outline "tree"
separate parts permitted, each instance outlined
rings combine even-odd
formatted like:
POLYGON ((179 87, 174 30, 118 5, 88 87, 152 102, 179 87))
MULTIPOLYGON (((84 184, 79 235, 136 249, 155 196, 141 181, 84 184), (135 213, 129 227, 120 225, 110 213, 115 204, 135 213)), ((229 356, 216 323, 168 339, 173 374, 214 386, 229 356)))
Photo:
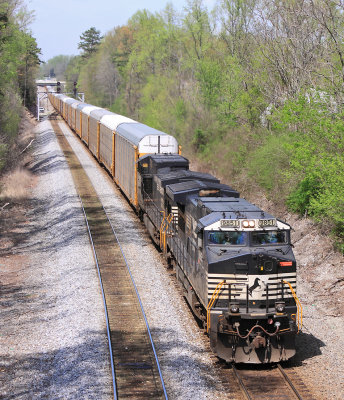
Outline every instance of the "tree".
POLYGON ((10 0, 4 1, 0 0, 0 170, 6 163, 6 155, 18 132, 18 127, 20 122, 23 102, 28 108, 34 104, 36 97, 36 87, 35 80, 38 68, 40 51, 35 40, 27 29, 27 24, 32 20, 32 13, 28 11, 21 0, 10 0))
POLYGON ((201 60, 204 56, 205 51, 210 47, 211 41, 210 42, 211 35, 211 31, 208 14, 202 0, 188 0, 185 9, 187 13, 184 19, 184 24, 189 35, 191 39, 192 47, 195 55, 198 60, 201 60))
POLYGON ((221 38, 223 39, 232 57, 238 57, 240 61, 247 57, 250 52, 249 48, 251 41, 249 35, 252 30, 252 23, 254 19, 254 14, 257 0, 222 0, 219 7, 220 17, 222 24, 221 38))
POLYGON ((32 84, 33 82, 39 66, 43 62, 38 58, 41 53, 41 49, 37 47, 36 40, 28 34, 22 33, 23 37, 23 41, 25 45, 25 48, 23 57, 24 65, 22 65, 20 69, 23 69, 22 75, 24 76, 24 82, 19 82, 22 88, 23 96, 23 102, 25 108, 28 99, 29 104, 34 101, 35 93, 35 88, 32 84))
POLYGON ((83 52, 82 57, 87 58, 89 58, 92 54, 96 52, 100 43, 103 38, 100 34, 100 31, 95 28, 96 27, 91 27, 91 28, 82 33, 80 37, 81 40, 78 45, 78 48, 82 50, 83 52))
POLYGON ((65 73, 67 68, 74 57, 75 56, 63 55, 58 55, 48 60, 45 64, 41 65, 40 72, 40 76, 43 77, 45 76, 56 77, 57 80, 64 80, 65 78, 65 73))
POLYGON ((279 104, 291 96, 295 98, 309 85, 314 86, 314 71, 319 70, 319 63, 323 56, 325 46, 324 39, 324 28, 311 16, 312 12, 310 1, 287 0, 289 1, 262 0, 255 25, 255 38, 262 57, 260 69, 266 71, 266 95, 269 96, 269 101, 275 104, 279 104))
POLYGON ((95 82, 96 80, 98 90, 101 91, 104 96, 104 102, 107 107, 111 107, 114 102, 118 96, 120 83, 120 76, 114 64, 107 53, 101 52, 98 60, 97 71, 95 77, 95 82))
POLYGON ((325 55, 322 61, 322 68, 319 75, 321 75, 325 80, 327 84, 326 90, 331 92, 335 95, 338 102, 343 102, 344 92, 344 46, 343 42, 344 26, 343 20, 344 8, 344 0, 310 0, 311 6, 312 16, 325 31, 324 36, 328 39, 323 41, 325 55))

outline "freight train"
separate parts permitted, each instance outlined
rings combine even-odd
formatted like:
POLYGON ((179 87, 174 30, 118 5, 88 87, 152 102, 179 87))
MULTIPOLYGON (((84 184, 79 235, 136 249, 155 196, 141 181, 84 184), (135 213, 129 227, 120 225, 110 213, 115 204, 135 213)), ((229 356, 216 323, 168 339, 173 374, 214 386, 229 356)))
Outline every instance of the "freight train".
POLYGON ((189 305, 209 336, 212 351, 220 358, 228 362, 245 363, 269 363, 287 360, 295 354, 295 335, 300 331, 302 323, 302 307, 296 295, 296 263, 292 248, 289 225, 240 197, 238 192, 212 175, 189 170, 189 160, 182 156, 176 139, 172 136, 131 119, 68 97, 62 94, 49 93, 50 102, 71 128, 87 146, 96 159, 105 167, 144 223, 152 239, 164 254, 169 265, 174 268, 189 305))

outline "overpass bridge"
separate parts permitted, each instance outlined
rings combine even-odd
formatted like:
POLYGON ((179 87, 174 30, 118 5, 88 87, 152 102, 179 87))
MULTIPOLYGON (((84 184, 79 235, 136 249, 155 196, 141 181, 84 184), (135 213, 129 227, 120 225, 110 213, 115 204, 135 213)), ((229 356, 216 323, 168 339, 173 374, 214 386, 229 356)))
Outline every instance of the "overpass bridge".
POLYGON ((51 92, 58 92, 66 95, 70 95, 84 103, 84 93, 78 93, 76 90, 76 84, 75 82, 74 93, 68 93, 63 91, 66 85, 66 81, 57 81, 56 79, 47 78, 39 80, 36 80, 37 90, 37 120, 40 121, 40 115, 44 115, 46 110, 48 107, 48 91, 39 88, 51 87, 51 92))

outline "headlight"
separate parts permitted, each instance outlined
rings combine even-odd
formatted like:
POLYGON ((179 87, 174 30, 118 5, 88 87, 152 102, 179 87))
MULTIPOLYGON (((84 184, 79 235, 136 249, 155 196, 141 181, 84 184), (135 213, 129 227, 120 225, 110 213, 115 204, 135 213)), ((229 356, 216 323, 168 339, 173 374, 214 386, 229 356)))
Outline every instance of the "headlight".
POLYGON ((254 228, 255 226, 255 221, 253 220, 246 220, 242 221, 242 227, 245 228, 254 228))
POLYGON ((237 313, 239 313, 239 306, 237 305, 231 305, 230 308, 230 312, 234 314, 237 313))
POLYGON ((285 311, 285 304, 283 303, 277 303, 275 304, 275 308, 277 312, 278 313, 284 313, 285 311))

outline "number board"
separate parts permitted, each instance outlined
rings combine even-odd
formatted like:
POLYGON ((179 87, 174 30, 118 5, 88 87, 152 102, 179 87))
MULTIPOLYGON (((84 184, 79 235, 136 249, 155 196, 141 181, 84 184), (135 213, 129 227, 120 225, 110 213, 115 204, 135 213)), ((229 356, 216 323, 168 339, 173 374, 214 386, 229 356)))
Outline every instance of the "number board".
POLYGON ((240 221, 238 220, 237 220, 224 219, 220 220, 220 226, 224 228, 239 228, 240 226, 240 221))
POLYGON ((276 220, 277 219, 260 219, 258 222, 258 226, 261 227, 273 227, 277 225, 276 220))

